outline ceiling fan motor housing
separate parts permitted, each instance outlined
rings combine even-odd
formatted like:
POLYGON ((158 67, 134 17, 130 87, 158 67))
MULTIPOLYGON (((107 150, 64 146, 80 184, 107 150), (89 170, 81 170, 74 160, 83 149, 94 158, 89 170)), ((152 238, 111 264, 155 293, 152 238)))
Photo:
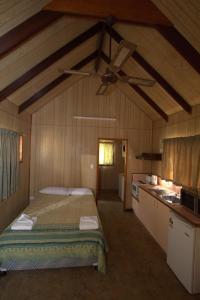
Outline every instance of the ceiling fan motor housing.
POLYGON ((117 82, 118 78, 113 72, 109 71, 106 72, 106 73, 102 75, 101 79, 103 84, 113 84, 117 82))

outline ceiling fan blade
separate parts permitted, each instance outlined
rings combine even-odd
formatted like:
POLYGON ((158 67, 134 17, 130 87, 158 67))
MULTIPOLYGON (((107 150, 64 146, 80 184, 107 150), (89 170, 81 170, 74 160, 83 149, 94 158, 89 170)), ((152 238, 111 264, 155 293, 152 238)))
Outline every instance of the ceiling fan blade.
POLYGON ((87 76, 91 76, 92 74, 91 72, 79 71, 80 70, 66 69, 59 69, 60 72, 66 74, 76 75, 87 76))
POLYGON ((109 86, 108 84, 101 84, 96 93, 96 95, 104 95, 106 92, 109 86))
POLYGON ((125 82, 132 84, 151 87, 157 82, 155 80, 151 79, 143 78, 139 77, 125 76, 121 76, 120 75, 119 80, 125 82))
POLYGON ((109 88, 105 91, 104 95, 106 96, 110 96, 116 88, 116 85, 115 84, 111 84, 107 87, 109 88))
POLYGON ((119 45, 118 49, 113 59, 110 64, 110 67, 113 72, 118 72, 124 64, 132 54, 135 50, 136 49, 136 45, 130 42, 123 40, 122 40, 119 45))

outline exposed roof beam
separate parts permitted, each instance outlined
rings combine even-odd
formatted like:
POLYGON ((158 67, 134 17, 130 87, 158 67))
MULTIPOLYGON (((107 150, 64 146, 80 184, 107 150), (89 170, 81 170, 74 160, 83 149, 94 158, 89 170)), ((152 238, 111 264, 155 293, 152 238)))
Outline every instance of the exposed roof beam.
POLYGON ((155 27, 162 36, 172 45, 197 72, 200 73, 200 55, 190 44, 174 27, 169 27, 157 25, 155 27))
MULTIPOLYGON (((129 84, 132 88, 133 89, 134 89, 136 93, 142 97, 158 114, 165 120, 168 121, 168 116, 153 100, 138 86, 133 84, 129 84)), ((123 71, 122 74, 126 75, 123 71)))
POLYGON ((111 15, 115 17, 118 21, 134 23, 146 25, 152 25, 159 24, 171 26, 171 22, 167 18, 151 1, 147 0, 123 0, 123 4, 121 0, 91 0, 85 0, 83 5, 83 0, 78 0, 74 1, 68 0, 54 0, 45 6, 46 10, 58 11, 73 15, 96 18, 104 19, 111 15))
POLYGON ((0 102, 2 101, 21 87, 40 73, 46 69, 54 63, 63 57, 82 43, 84 42, 95 35, 95 34, 99 32, 101 28, 101 24, 100 22, 90 28, 59 49, 41 62, 25 73, 6 87, 2 90, 0 92, 0 102))
MULTIPOLYGON (((19 106, 19 113, 23 112, 25 110, 45 95, 54 88, 71 76, 73 75, 69 74, 62 74, 53 81, 48 84, 32 96, 24 102, 19 106)), ((95 51, 88 56, 72 67, 72 69, 78 70, 85 66, 86 65, 94 59, 95 59, 97 55, 97 51, 95 51)))
MULTIPOLYGON (((134 89, 134 91, 148 103, 161 117, 167 121, 168 121, 168 116, 153 100, 138 86, 134 84, 126 83, 134 89)), ((110 63, 108 56, 103 53, 102 51, 102 57, 106 63, 110 63)), ((126 75, 127 75, 123 70, 119 71, 119 75, 123 76, 126 75)))
POLYGON ((97 48, 98 53, 97 57, 95 61, 95 71, 98 72, 101 58, 101 54, 103 46, 104 41, 105 39, 106 29, 106 25, 103 21, 102 24, 102 28, 100 34, 98 46, 98 50, 97 48))
MULTIPOLYGON (((136 51, 132 54, 132 58, 141 66, 142 66, 144 70, 152 76, 162 87, 183 109, 189 113, 193 112, 191 107, 183 97, 166 81, 150 64, 136 51)), ((110 33, 112 37, 115 41, 119 43, 123 38, 117 31, 112 28, 108 28, 107 26, 108 33, 110 33)))
POLYGON ((11 52, 11 51, 15 49, 20 45, 41 31, 49 25, 54 22, 59 18, 63 16, 64 14, 57 12, 45 11, 41 11, 11 30, 7 33, 0 37, 0 59, 11 52))
POLYGON ((98 72, 101 59, 101 54, 103 47, 104 42, 106 33, 106 25, 110 27, 111 27, 115 24, 116 20, 117 19, 111 16, 107 17, 102 23, 102 28, 100 34, 98 45, 98 49, 97 47, 98 53, 97 57, 95 61, 95 66, 94 68, 96 72, 98 72))

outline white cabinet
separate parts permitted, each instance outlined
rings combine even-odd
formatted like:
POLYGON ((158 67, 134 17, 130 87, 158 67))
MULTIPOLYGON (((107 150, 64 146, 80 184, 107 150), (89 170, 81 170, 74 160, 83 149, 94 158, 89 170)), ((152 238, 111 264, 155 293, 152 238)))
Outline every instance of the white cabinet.
POLYGON ((164 251, 167 252, 168 242, 168 226, 170 210, 169 208, 158 200, 155 200, 156 207, 155 218, 155 227, 154 236, 157 241, 164 251))
POLYGON ((140 216, 139 217, 141 221, 151 234, 154 235, 154 229, 155 207, 155 198, 141 189, 140 188, 139 195, 140 214, 140 216))
POLYGON ((134 201, 136 202, 137 201, 133 199, 133 209, 136 215, 159 244, 165 252, 167 252, 168 236, 168 228, 169 212, 170 210, 167 206, 162 203, 157 199, 142 189, 140 187, 139 194, 139 202, 136 204, 134 201))
POLYGON ((136 216, 138 217, 139 207, 139 203, 137 199, 132 196, 132 208, 136 216))
POLYGON ((193 226, 175 213, 171 212, 170 216, 169 229, 168 251, 167 254, 167 262, 170 267, 185 287, 190 293, 200 293, 200 278, 199 274, 200 260, 199 248, 200 242, 199 238, 200 236, 199 232, 200 228, 193 226))

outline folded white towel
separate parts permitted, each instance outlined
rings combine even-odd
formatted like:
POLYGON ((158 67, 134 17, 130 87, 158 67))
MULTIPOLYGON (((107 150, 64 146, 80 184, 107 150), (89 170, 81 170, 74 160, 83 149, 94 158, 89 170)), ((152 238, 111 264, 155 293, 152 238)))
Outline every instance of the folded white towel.
POLYGON ((11 228, 13 230, 32 230, 33 225, 36 223, 37 219, 37 217, 31 217, 23 213, 12 223, 11 228))
POLYGON ((98 220, 97 216, 81 216, 80 218, 79 229, 82 230, 91 230, 98 229, 99 227, 98 220))

